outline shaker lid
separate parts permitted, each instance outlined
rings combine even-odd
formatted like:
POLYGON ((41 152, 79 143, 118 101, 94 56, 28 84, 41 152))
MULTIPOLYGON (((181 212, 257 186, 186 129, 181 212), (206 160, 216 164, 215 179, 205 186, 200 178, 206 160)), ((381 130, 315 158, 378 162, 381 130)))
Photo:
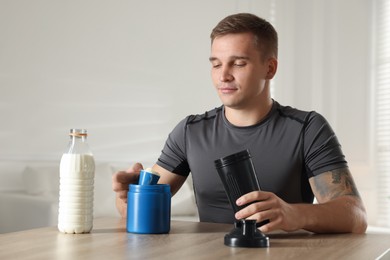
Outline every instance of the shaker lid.
POLYGON ((214 162, 216 168, 220 168, 246 159, 251 158, 251 155, 248 149, 241 151, 216 160, 214 162))

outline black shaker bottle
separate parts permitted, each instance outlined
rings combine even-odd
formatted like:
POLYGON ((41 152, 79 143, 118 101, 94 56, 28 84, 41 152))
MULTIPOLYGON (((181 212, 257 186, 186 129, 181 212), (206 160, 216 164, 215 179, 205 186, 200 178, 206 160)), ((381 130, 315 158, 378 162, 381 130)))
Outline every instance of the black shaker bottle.
MULTIPOLYGON (((254 191, 259 191, 260 187, 250 153, 248 150, 244 150, 237 153, 215 160, 214 163, 219 176, 222 182, 230 203, 235 213, 243 208, 248 205, 238 206, 235 201, 244 194, 254 191)), ((242 220, 244 219, 236 221, 234 229, 229 234, 225 235, 224 244, 228 246, 237 247, 269 247, 269 239, 262 233, 258 230, 256 226, 260 226, 263 224, 268 223, 268 219, 262 222, 257 224, 255 220, 242 220)))
POLYGON ((260 187, 250 154, 248 150, 243 150, 243 151, 224 157, 214 161, 216 169, 223 184, 228 197, 229 201, 233 208, 234 212, 239 211, 247 205, 239 206, 236 205, 236 200, 243 195, 250 192, 260 190, 260 187))

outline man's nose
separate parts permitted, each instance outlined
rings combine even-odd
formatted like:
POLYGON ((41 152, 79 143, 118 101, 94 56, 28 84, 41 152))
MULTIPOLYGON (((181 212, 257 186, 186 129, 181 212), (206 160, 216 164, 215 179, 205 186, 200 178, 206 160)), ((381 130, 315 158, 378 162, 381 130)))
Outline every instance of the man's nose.
POLYGON ((227 67, 223 67, 221 71, 220 80, 221 82, 225 82, 232 81, 234 78, 229 68, 227 67))

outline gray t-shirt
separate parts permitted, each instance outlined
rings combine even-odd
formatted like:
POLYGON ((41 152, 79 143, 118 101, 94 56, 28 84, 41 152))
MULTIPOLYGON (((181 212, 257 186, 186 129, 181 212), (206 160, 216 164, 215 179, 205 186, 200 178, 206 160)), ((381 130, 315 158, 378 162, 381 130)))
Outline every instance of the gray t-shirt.
POLYGON ((167 170, 179 175, 186 176, 192 173, 195 194, 200 220, 204 222, 233 223, 235 220, 233 211, 215 167, 214 160, 246 149, 250 151, 261 189, 272 192, 288 203, 312 203, 314 197, 308 181, 313 176, 339 168, 347 167, 347 163, 335 134, 324 117, 315 112, 306 112, 282 105, 274 101, 273 107, 265 119, 256 125, 245 127, 237 127, 228 122, 224 114, 224 106, 212 110, 201 115, 192 115, 187 117, 178 124, 170 134, 159 158, 157 164, 167 170))

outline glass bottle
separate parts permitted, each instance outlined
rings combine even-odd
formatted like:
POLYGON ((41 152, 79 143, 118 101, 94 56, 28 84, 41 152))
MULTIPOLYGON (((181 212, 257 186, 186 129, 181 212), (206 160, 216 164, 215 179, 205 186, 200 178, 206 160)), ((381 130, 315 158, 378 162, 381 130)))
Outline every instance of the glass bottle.
POLYGON ((60 185, 59 204, 58 227, 59 231, 65 233, 87 233, 92 230, 93 222, 94 179, 95 171, 95 164, 93 155, 87 142, 87 130, 83 129, 70 129, 70 139, 67 151, 62 156, 60 164, 60 185))

